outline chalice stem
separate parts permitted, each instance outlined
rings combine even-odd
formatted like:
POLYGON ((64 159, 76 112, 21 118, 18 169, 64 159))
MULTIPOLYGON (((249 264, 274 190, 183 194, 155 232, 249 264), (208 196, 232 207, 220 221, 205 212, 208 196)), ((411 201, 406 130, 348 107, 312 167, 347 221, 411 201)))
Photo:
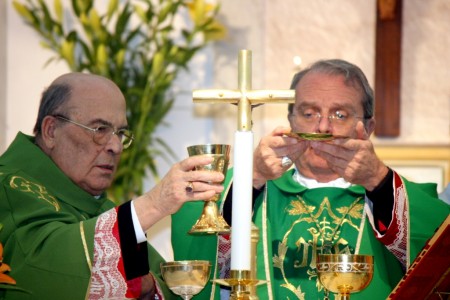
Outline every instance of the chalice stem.
POLYGON ((350 294, 348 293, 341 293, 343 294, 338 294, 337 300, 350 300, 350 294))
POLYGON ((230 231, 230 227, 228 224, 219 212, 216 200, 208 200, 210 201, 205 201, 202 213, 200 217, 192 228, 190 233, 209 233, 228 234, 230 231))

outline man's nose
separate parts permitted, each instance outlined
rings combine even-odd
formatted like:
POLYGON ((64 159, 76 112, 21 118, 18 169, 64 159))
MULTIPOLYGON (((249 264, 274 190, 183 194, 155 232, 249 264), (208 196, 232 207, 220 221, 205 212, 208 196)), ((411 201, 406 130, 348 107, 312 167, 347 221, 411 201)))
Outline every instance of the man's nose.
POLYGON ((117 134, 113 133, 112 132, 110 138, 108 141, 106 145, 108 151, 111 151, 116 154, 120 154, 123 150, 123 146, 121 138, 117 134))
POLYGON ((323 133, 327 133, 331 132, 332 127, 332 123, 329 117, 325 116, 322 116, 318 118, 318 132, 323 133))

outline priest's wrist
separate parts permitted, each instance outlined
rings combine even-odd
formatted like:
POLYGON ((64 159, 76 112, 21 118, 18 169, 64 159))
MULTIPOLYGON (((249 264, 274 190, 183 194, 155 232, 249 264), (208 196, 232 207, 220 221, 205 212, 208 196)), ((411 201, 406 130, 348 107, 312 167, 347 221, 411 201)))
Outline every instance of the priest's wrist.
POLYGON ((389 192, 394 189, 392 189, 393 171, 389 168, 387 166, 387 171, 383 178, 382 179, 373 189, 369 190, 366 187, 366 195, 371 199, 370 195, 375 196, 382 194, 387 191, 389 192))
POLYGON ((259 176, 257 172, 254 172, 253 175, 253 188, 258 190, 263 188, 265 185, 266 184, 266 180, 263 176, 259 176))
POLYGON ((376 170, 378 170, 376 174, 369 179, 372 179, 366 183, 368 184, 364 184, 366 191, 372 191, 376 190, 379 187, 383 185, 388 175, 390 170, 388 167, 381 163, 381 166, 376 170))
POLYGON ((381 182, 371 191, 366 191, 366 195, 369 200, 373 203, 373 213, 375 221, 375 225, 379 231, 381 230, 379 222, 382 222, 384 228, 388 228, 392 220, 392 212, 394 205, 395 198, 394 197, 394 193, 393 182, 394 174, 392 170, 388 168, 388 172, 381 182))

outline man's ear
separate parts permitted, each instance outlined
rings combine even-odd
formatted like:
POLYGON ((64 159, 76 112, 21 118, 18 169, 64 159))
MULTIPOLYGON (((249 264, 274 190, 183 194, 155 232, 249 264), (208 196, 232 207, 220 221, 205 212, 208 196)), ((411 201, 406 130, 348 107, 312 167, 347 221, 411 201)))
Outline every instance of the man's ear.
POLYGON ((375 129, 376 122, 374 118, 375 117, 373 117, 366 121, 366 123, 365 128, 367 132, 369 137, 371 136, 375 129))
POLYGON ((289 122, 291 128, 293 128, 293 119, 294 117, 292 113, 288 113, 287 118, 289 122))
POLYGON ((43 145, 44 146, 49 149, 53 148, 55 144, 55 130, 57 125, 56 123, 57 121, 55 117, 51 116, 45 116, 43 120, 41 126, 41 137, 43 145))

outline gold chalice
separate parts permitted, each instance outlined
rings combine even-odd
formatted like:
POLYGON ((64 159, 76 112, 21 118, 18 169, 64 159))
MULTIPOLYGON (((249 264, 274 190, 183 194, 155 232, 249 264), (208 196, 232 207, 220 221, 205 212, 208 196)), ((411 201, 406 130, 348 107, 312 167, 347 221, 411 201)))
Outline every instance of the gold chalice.
MULTIPOLYGON (((230 233, 230 227, 228 224, 219 212, 217 204, 220 195, 217 194, 205 202, 201 216, 193 226, 189 232, 191 234, 226 234, 230 233)), ((230 158, 230 146, 222 144, 206 144, 202 145, 194 145, 187 148, 189 156, 202 155, 208 155, 213 157, 214 161, 210 164, 196 167, 197 170, 204 170, 221 172, 225 175, 227 171, 230 158)))
POLYGON ((180 261, 164 262, 160 265, 163 278, 172 292, 184 299, 187 300, 191 299, 194 295, 198 294, 204 287, 209 279, 211 266, 210 261, 196 260, 189 260, 185 261, 180 261))
POLYGON ((317 269, 319 279, 325 289, 338 294, 337 300, 350 300, 350 294, 358 292, 366 288, 372 280, 373 274, 373 256, 368 255, 334 254, 319 254, 317 258, 317 269))

